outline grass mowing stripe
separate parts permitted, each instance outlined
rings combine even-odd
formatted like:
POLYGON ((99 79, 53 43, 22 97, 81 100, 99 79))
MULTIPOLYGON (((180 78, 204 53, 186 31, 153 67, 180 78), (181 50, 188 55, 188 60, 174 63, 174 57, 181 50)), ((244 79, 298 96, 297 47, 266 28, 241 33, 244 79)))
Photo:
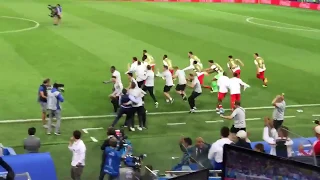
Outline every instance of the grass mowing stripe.
MULTIPOLYGON (((98 115, 96 116, 80 116, 68 117, 64 117, 61 119, 65 120, 84 119, 93 119, 106 118, 115 117, 115 115, 98 115)), ((30 122, 41 121, 41 119, 19 119, 15 120, 0 120, 0 124, 15 123, 26 122, 30 122)), ((169 112, 155 112, 147 113, 147 115, 154 115, 181 114, 189 113, 189 111, 173 111, 169 112)), ((286 108, 307 107, 311 107, 320 106, 320 104, 302 104, 300 105, 287 105, 286 108)), ((268 109, 272 109, 275 107, 273 106, 263 106, 261 107, 249 107, 244 109, 247 110, 253 110, 268 109)), ((212 110, 197 110, 196 113, 212 112, 217 111, 214 109, 210 109, 212 110)), ((230 111, 232 109, 225 109, 226 111, 230 111)))

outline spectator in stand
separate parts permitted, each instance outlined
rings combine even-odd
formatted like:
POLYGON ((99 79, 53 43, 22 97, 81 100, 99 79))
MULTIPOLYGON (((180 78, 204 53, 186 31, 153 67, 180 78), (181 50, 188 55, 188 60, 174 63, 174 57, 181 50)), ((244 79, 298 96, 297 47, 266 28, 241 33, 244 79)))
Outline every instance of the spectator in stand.
POLYGON ((192 139, 188 137, 184 137, 180 139, 179 146, 182 152, 183 152, 183 156, 180 163, 178 164, 183 165, 188 165, 189 163, 189 157, 191 152, 192 144, 192 139))
POLYGON ((238 131, 236 135, 238 139, 236 143, 235 144, 236 146, 248 149, 252 149, 251 145, 248 141, 247 143, 247 132, 243 130, 239 130, 241 131, 238 131))
POLYGON ((307 156, 311 156, 313 155, 320 156, 320 125, 317 125, 314 129, 315 135, 317 139, 313 144, 313 145, 309 152, 305 152, 304 149, 303 145, 300 145, 299 148, 299 152, 304 155, 307 156))
POLYGON ((263 144, 261 143, 259 143, 255 145, 254 150, 258 152, 265 153, 265 149, 263 144))
POLYGON ((24 149, 25 149, 27 153, 38 153, 41 145, 40 140, 39 138, 35 136, 36 132, 36 128, 32 127, 28 129, 28 135, 29 135, 28 137, 24 139, 24 149))
POLYGON ((290 138, 288 133, 289 129, 286 127, 284 126, 280 127, 277 131, 274 127, 274 122, 267 117, 264 118, 265 126, 263 132, 263 140, 267 142, 271 147, 270 155, 271 154, 272 155, 284 157, 291 157, 292 155, 292 148, 293 142, 290 138), (271 137, 269 136, 269 132, 271 132, 271 137))
POLYGON ((212 144, 208 154, 208 158, 211 162, 215 170, 220 170, 222 169, 223 153, 223 146, 226 144, 231 144, 232 142, 229 138, 230 131, 228 127, 222 127, 220 131, 221 138, 212 144))
POLYGON ((191 148, 191 157, 195 160, 198 165, 200 165, 200 168, 205 168, 210 169, 212 168, 211 163, 208 159, 208 155, 211 145, 210 145, 206 143, 205 142, 202 137, 198 137, 197 139, 196 137, 196 144, 195 146, 191 148))

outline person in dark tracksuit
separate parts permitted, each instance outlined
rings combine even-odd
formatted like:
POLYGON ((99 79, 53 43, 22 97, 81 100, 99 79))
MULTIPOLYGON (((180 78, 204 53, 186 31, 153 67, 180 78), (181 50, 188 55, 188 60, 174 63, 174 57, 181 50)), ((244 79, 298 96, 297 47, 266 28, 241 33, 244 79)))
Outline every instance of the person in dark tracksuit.
POLYGON ((131 95, 128 95, 127 90, 125 89, 122 90, 122 94, 119 98, 119 103, 120 109, 119 109, 116 117, 113 122, 111 126, 114 127, 122 116, 124 115, 122 114, 126 114, 126 119, 124 125, 124 127, 128 126, 128 123, 131 122, 134 114, 134 111, 132 105, 134 103, 138 103, 135 97, 131 95))

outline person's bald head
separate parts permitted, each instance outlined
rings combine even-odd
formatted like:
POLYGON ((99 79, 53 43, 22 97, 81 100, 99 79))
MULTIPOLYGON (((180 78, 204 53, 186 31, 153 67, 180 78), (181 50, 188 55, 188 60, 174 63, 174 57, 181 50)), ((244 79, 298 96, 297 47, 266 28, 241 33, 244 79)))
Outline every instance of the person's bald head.
POLYGON ((200 148, 202 148, 204 144, 204 141, 202 137, 197 137, 196 140, 196 146, 200 148))

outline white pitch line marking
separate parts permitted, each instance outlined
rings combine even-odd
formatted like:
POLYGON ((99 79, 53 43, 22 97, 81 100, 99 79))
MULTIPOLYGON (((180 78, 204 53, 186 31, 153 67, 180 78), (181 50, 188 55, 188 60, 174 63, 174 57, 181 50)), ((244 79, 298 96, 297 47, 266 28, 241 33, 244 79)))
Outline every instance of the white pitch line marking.
POLYGON ((16 17, 4 16, 0 16, 0 18, 15 19, 25 21, 33 22, 35 25, 32 27, 21 29, 17 30, 1 31, 0 30, 0 34, 7 33, 15 33, 27 31, 35 29, 39 27, 40 25, 40 23, 36 21, 29 19, 16 17))
MULTIPOLYGON (((260 18, 248 17, 250 18, 246 18, 246 22, 259 26, 268 27, 279 29, 283 29, 292 30, 301 31, 316 32, 320 32, 320 30, 314 29, 298 28, 284 27, 272 25, 265 24, 263 23, 258 23, 251 20, 258 19, 260 18)), ((276 22, 277 21, 267 20, 263 19, 263 21, 275 22, 277 23, 286 25, 286 23, 276 22)), ((292 25, 293 26, 301 27, 302 26, 292 25)), ((261 18, 260 20, 262 20, 261 18)))
MULTIPOLYGON (((95 116, 80 116, 66 117, 62 117, 63 120, 82 119, 93 119, 106 118, 115 117, 115 115, 99 115, 95 116)), ((41 119, 19 119, 15 120, 0 120, 0 124, 10 123, 27 122, 32 122, 41 121, 41 119)), ((172 111, 170 112, 155 112, 147 113, 147 115, 158 115, 177 114, 186 114, 190 112, 188 111, 172 111)), ((309 107, 313 107, 320 106, 320 104, 302 104, 300 105, 287 105, 286 108, 309 107)), ((261 107, 253 107, 243 108, 246 110, 255 110, 268 109, 272 109, 275 107, 273 106, 263 106, 261 107)), ((211 112, 215 112, 217 110, 213 109, 209 109, 211 110, 197 110, 197 113, 211 112)), ((225 109, 225 111, 229 111, 232 109, 225 109)))
POLYGON ((206 9, 204 10, 215 12, 227 14, 231 15, 236 16, 247 18, 250 18, 259 19, 261 20, 273 22, 281 24, 294 26, 303 28, 303 31, 310 30, 314 31, 315 32, 320 32, 320 29, 313 28, 305 26, 298 25, 286 23, 284 22, 282 22, 271 20, 259 18, 249 16, 238 14, 222 11, 211 9, 206 9))
MULTIPOLYGON (((220 123, 225 121, 223 120, 216 120, 212 121, 205 121, 205 123, 220 123)), ((247 118, 246 121, 255 121, 260 120, 263 118, 247 118)), ((297 116, 285 116, 285 118, 294 118, 297 116)))
POLYGON ((319 117, 320 115, 320 114, 315 114, 311 116, 315 117, 319 117))
POLYGON ((100 127, 98 128, 86 128, 82 129, 83 132, 87 134, 88 134, 88 131, 91 130, 100 130, 104 128, 100 127))
POLYGON ((183 125, 187 124, 185 122, 183 123, 167 123, 168 126, 183 125))
POLYGON ((98 142, 98 140, 96 138, 92 137, 90 137, 93 142, 98 142))

